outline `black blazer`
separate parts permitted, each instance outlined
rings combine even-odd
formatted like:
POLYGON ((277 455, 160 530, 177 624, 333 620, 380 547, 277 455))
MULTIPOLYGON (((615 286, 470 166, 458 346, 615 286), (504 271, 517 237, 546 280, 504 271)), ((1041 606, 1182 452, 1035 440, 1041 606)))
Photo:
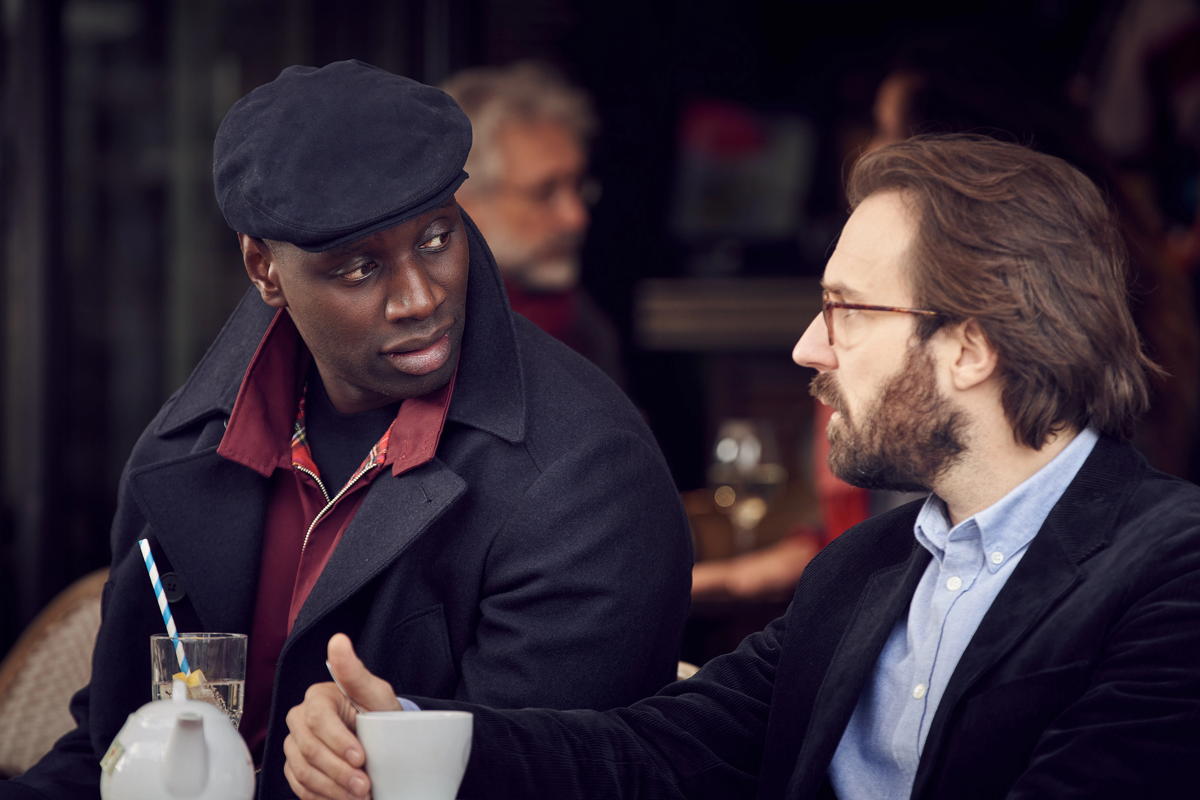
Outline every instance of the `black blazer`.
MULTIPOLYGON (((292 797, 282 773, 286 713, 312 684, 326 680, 325 643, 338 630, 350 634, 366 664, 402 692, 498 705, 607 708, 632 702, 673 681, 690 585, 691 539, 669 471, 639 413, 599 370, 525 320, 511 315, 490 255, 472 226, 466 331, 456 387, 435 460, 400 476, 377 477, 300 613, 279 657, 259 795, 267 798, 292 797)), ((123 478, 112 534, 113 561, 90 683, 71 704, 80 726, 17 783, 0 784, 0 797, 97 797, 98 763, 128 714, 149 700, 148 636, 163 628, 135 540, 149 536, 161 570, 177 573, 186 595, 172 605, 180 630, 249 632, 255 599, 267 479, 215 453, 246 367, 273 313, 250 291, 182 390, 171 398, 137 443, 123 478)))
MULTIPOLYGON (((1151 470, 1130 446, 1103 438, 1047 519, 965 650, 933 720, 913 787, 914 798, 977 798, 1198 796, 1200 787, 1200 488, 1151 470)), ((806 569, 787 614, 697 674, 632 707, 605 714, 477 711, 475 743, 462 797, 802 798, 832 796, 827 776, 830 760, 890 630, 905 612, 930 555, 915 543, 912 527, 920 504, 914 503, 863 523, 831 543, 806 569)))

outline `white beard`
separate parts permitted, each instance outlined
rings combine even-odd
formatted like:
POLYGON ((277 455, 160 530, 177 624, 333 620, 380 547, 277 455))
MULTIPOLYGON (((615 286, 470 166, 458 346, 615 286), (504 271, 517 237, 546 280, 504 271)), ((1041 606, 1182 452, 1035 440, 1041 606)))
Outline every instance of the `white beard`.
POLYGON ((577 285, 579 278, 579 259, 573 255, 550 259, 544 259, 515 266, 500 265, 503 273, 522 287, 535 291, 560 291, 572 288, 577 285))

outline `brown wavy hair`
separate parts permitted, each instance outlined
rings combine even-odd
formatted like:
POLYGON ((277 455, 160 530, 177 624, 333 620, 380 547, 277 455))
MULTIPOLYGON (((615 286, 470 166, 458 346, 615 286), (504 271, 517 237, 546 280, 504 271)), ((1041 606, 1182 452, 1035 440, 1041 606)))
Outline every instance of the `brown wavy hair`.
POLYGON ((874 192, 901 190, 917 213, 918 231, 908 257, 915 304, 944 314, 918 320, 917 338, 924 342, 945 324, 975 319, 998 354, 1004 411, 1018 442, 1038 450, 1055 431, 1092 426, 1105 434, 1128 439, 1138 418, 1148 407, 1147 374, 1161 372, 1144 352, 1129 310, 1125 247, 1110 208, 1093 182, 1063 160, 1016 145, 977 135, 918 136, 863 155, 853 166, 846 185, 852 209, 874 192))

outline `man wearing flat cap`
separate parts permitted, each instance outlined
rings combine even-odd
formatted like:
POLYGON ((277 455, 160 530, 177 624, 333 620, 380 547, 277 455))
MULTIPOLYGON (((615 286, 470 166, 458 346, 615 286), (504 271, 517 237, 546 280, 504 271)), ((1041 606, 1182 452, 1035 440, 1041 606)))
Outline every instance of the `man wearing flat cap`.
POLYGON ((453 200, 470 145, 470 126, 459 108, 440 90, 350 60, 321 68, 291 67, 232 106, 220 127, 213 152, 217 203, 237 235, 252 286, 184 387, 171 397, 136 444, 123 477, 112 533, 113 558, 91 681, 71 702, 79 726, 23 778, 0 786, 0 797, 59 798, 95 796, 103 756, 127 715, 149 699, 148 637, 163 628, 137 541, 147 538, 160 571, 174 574, 171 609, 180 631, 228 631, 249 633, 245 712, 240 728, 261 768, 259 797, 290 797, 283 771, 284 716, 325 673, 326 643, 335 632, 350 633, 369 667, 404 692, 502 706, 611 707, 652 692, 672 678, 687 603, 690 541, 675 489, 652 436, 628 401, 597 369, 508 309, 492 257, 475 227, 453 200))

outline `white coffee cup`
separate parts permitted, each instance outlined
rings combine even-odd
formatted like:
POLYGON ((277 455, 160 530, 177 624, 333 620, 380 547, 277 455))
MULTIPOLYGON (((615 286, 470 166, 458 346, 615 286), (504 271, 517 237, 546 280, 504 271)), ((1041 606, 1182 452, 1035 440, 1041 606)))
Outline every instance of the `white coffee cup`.
POLYGON ((366 770, 371 782, 373 800, 454 800, 465 770, 471 748, 473 721, 470 712, 454 711, 384 711, 359 713, 356 721, 357 735, 366 753, 366 770))

